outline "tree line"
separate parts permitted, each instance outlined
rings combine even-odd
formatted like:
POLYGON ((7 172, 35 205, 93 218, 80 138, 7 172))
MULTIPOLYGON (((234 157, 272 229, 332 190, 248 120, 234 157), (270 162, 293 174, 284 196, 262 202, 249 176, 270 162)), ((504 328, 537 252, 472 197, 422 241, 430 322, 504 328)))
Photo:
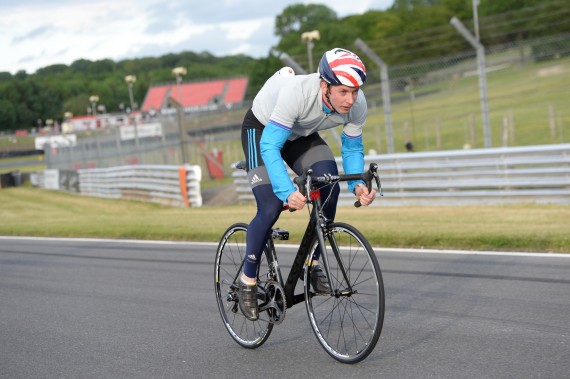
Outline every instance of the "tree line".
MULTIPOLYGON (((389 63, 406 63, 462 51, 469 48, 466 41, 460 41, 448 21, 454 16, 462 20, 469 29, 474 30, 472 0, 395 0, 393 5, 385 11, 371 10, 363 14, 339 18, 333 10, 322 4, 297 4, 289 6, 276 16, 274 33, 280 40, 268 53, 267 57, 255 59, 244 55, 217 57, 207 52, 185 52, 160 56, 124 60, 117 62, 107 59, 95 61, 80 59, 69 65, 57 64, 41 68, 31 75, 22 70, 16 73, 0 72, 0 131, 13 130, 40 126, 46 119, 61 120, 66 111, 76 115, 87 114, 89 95, 97 94, 108 112, 118 112, 130 107, 128 89, 124 79, 126 75, 136 74, 137 80, 133 87, 135 103, 141 104, 149 87, 156 84, 173 82, 172 68, 182 66, 188 69, 187 77, 205 80, 241 76, 249 76, 248 98, 252 98, 268 77, 283 65, 278 56, 284 51, 308 68, 307 46, 301 42, 300 34, 307 31, 319 30, 321 38, 315 42, 315 64, 324 50, 340 45, 355 50, 354 41, 359 37, 376 51, 381 51, 383 59, 389 63)), ((481 0, 478 8, 479 26, 482 43, 490 45, 570 32, 570 7, 567 0, 481 0)))

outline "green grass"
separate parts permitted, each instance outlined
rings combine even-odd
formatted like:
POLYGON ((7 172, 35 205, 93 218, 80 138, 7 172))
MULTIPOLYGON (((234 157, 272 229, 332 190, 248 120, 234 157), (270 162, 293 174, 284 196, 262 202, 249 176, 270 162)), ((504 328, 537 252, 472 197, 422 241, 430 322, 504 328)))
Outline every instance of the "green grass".
MULTIPOLYGON (((255 213, 255 206, 234 206, 191 208, 172 208, 149 203, 92 198, 29 187, 18 187, 0 190, 0 235, 80 237, 193 241, 217 241, 226 228, 233 222, 249 222, 255 213)), ((336 219, 355 225, 364 233, 374 246, 454 249, 557 252, 570 253, 570 235, 567 230, 570 217, 570 205, 546 205, 522 204, 517 205, 482 206, 430 207, 374 207, 358 209, 351 207, 340 207, 336 219)), ((307 210, 300 212, 284 212, 276 225, 291 231, 291 243, 299 242, 308 219, 307 210)))
POLYGON ((23 137, 5 136, 0 136, 0 150, 19 149, 26 149, 33 150, 35 147, 35 137, 27 136, 23 137))
MULTIPOLYGON (((568 112, 568 99, 570 95, 570 58, 537 63, 530 62, 525 66, 511 67, 487 73, 487 86, 488 104, 493 147, 502 146, 503 122, 505 118, 514 122, 513 133, 509 134, 508 145, 513 146, 565 143, 570 141, 570 112, 568 112), (550 118, 550 106, 554 112, 555 130, 551 131, 550 118)), ((405 151, 404 145, 408 137, 413 141, 417 151, 461 149, 465 143, 469 143, 475 148, 484 147, 478 76, 470 76, 429 85, 417 89, 415 100, 408 100, 409 93, 392 91, 392 98, 403 97, 402 101, 392 103, 392 123, 396 153, 405 151), (437 146, 436 131, 439 124, 442 145, 437 146), (471 129, 472 117, 475 124, 475 142, 471 138, 471 129), (429 90, 430 94, 421 96, 429 90)), ((384 114, 380 106, 370 110, 364 135, 367 149, 373 148, 385 153, 384 114)), ((369 98, 378 95, 379 87, 365 89, 369 98)))

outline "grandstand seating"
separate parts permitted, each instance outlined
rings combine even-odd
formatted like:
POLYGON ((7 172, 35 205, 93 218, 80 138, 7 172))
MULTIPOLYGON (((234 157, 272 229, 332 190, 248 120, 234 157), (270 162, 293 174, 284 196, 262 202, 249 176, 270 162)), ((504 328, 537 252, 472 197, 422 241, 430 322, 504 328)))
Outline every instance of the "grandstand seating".
POLYGON ((248 81, 246 77, 200 82, 181 83, 179 88, 174 84, 160 85, 152 86, 148 91, 146 95, 141 109, 143 112, 156 111, 167 107, 168 99, 170 97, 178 103, 183 104, 184 108, 191 108, 198 109, 216 103, 230 105, 238 104, 243 102, 248 81))
POLYGON ((169 86, 157 86, 155 87, 151 87, 147 92, 142 108, 143 112, 147 112, 151 110, 157 111, 163 108, 164 100, 166 95, 169 91, 169 86))
POLYGON ((248 82, 246 78, 239 78, 235 79, 228 80, 229 84, 225 97, 224 102, 228 104, 232 104, 242 102, 244 98, 248 82))

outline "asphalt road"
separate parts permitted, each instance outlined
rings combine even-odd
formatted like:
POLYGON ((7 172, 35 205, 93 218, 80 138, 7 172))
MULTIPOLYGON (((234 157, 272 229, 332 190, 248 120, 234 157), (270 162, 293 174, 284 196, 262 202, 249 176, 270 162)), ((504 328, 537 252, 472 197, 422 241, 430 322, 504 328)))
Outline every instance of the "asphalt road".
MULTIPOLYGON (((570 377, 570 256, 499 255, 438 253, 378 250, 386 289, 386 313, 383 331, 375 351, 364 361, 355 365, 344 365, 333 360, 321 348, 311 330, 303 303, 289 309, 284 322, 275 327, 269 340, 257 350, 240 348, 228 335, 221 322, 214 297, 213 272, 215 244, 129 242, 84 240, 17 239, 0 237, 0 378, 223 378, 250 377, 281 378, 314 376, 328 378, 560 378, 570 377)), ((281 249, 279 253, 282 266, 288 267, 294 254, 292 249, 281 249)))

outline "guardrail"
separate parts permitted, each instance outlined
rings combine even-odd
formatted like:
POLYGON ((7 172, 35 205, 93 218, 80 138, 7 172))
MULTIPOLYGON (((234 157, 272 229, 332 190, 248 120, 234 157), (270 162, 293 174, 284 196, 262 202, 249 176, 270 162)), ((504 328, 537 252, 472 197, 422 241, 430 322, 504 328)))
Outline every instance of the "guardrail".
MULTIPOLYGON (((431 205, 488 204, 527 202, 538 203, 570 203, 570 144, 549 145, 432 152, 420 153, 405 153, 382 155, 365 155, 366 166, 372 162, 378 163, 384 192, 384 197, 374 202, 374 206, 431 205)), ((232 174, 240 203, 254 203, 254 199, 244 171, 240 170, 232 174)), ((354 196, 343 188, 339 200, 339 205, 349 205, 354 203, 354 196)), ((341 159, 337 157, 338 171, 342 170, 341 159)), ((291 178, 295 175, 290 171, 291 178)))
POLYGON ((202 175, 200 166, 196 165, 175 166, 167 165, 131 165, 106 168, 84 169, 77 171, 77 178, 70 180, 67 171, 63 170, 50 169, 32 178, 32 184, 45 188, 57 190, 64 189, 78 192, 83 195, 116 199, 129 199, 154 202, 172 206, 191 207, 202 207, 202 199, 200 186, 202 175), (75 183, 74 188, 70 187, 68 183, 75 183))
POLYGON ((155 202, 175 206, 191 206, 198 207, 202 206, 202 199, 200 190, 201 174, 201 166, 139 165, 95 169, 86 169, 78 170, 79 180, 79 192, 86 195, 110 198, 122 198, 155 202))

